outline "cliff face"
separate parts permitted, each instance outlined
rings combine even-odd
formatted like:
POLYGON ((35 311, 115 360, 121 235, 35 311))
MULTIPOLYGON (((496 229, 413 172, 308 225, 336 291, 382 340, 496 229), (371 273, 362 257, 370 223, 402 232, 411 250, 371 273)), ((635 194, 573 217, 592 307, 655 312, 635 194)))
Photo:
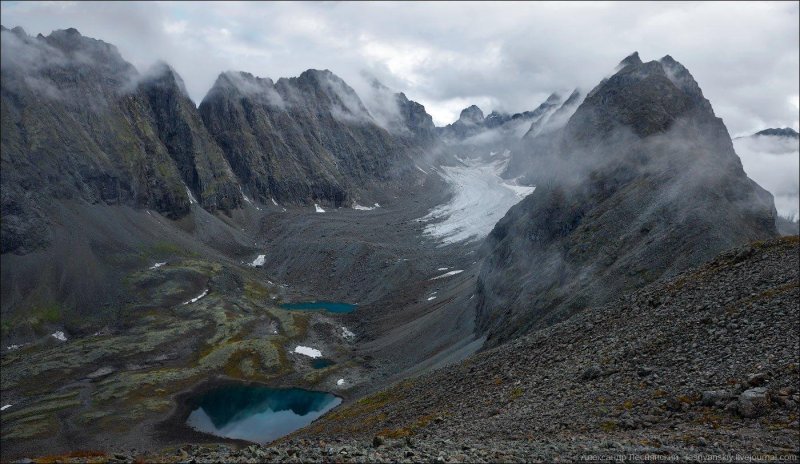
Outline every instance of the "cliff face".
POLYGON ((218 210, 228 211, 241 206, 242 198, 235 177, 222 152, 205 128, 196 107, 187 94, 181 78, 167 64, 159 63, 141 81, 137 90, 144 95, 149 103, 156 130, 159 138, 176 165, 183 181, 191 193, 204 208, 211 211, 218 210))
POLYGON ((538 184, 536 191, 509 211, 486 240, 483 250, 487 256, 477 283, 479 329, 487 334, 491 345, 564 319, 588 306, 602 304, 619 293, 673 274, 709 259, 724 249, 775 235, 775 210, 771 195, 746 176, 732 146, 728 132, 688 71, 669 56, 643 64, 635 55, 624 60, 617 73, 592 90, 563 129, 554 134, 549 143, 552 150, 539 161, 548 167, 549 178, 538 184))
POLYGON ((298 203, 313 201, 338 206, 349 203, 352 193, 373 183, 399 180, 408 172, 412 144, 403 138, 392 135, 376 123, 359 98, 347 84, 329 71, 308 70, 296 78, 273 80, 254 77, 247 73, 223 73, 199 107, 204 123, 223 151, 225 156, 245 189, 263 202, 272 198, 283 202, 298 203))
POLYGON ((171 218, 178 218, 190 212, 190 201, 185 182, 206 207, 226 209, 238 206, 240 199, 218 149, 204 132, 194 107, 179 87, 179 78, 172 71, 143 77, 121 57, 114 46, 81 35, 74 29, 56 31, 48 36, 29 37, 22 29, 4 30, 2 36, 2 252, 24 252, 43 245, 48 239, 46 207, 54 200, 77 200, 92 203, 120 204, 153 209, 171 218))

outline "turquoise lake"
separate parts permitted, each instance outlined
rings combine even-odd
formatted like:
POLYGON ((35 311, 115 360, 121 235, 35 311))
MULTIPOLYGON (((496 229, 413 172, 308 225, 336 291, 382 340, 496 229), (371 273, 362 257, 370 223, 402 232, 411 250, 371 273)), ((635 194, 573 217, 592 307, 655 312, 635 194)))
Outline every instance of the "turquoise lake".
POLYGON ((258 443, 267 443, 305 426, 340 404, 342 399, 327 392, 311 391, 297 388, 279 389, 262 386, 228 385, 211 390, 194 399, 194 407, 187 420, 187 425, 198 431, 222 437, 240 439, 258 443))
POLYGON ((357 308, 358 305, 339 302, 319 301, 311 301, 309 302, 288 303, 280 305, 282 308, 290 310, 325 310, 334 313, 349 313, 353 311, 357 308))

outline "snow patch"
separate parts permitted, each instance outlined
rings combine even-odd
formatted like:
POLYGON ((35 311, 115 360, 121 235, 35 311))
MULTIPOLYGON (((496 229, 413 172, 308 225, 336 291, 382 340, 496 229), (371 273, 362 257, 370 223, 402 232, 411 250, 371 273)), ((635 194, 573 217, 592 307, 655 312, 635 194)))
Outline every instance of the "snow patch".
POLYGON ((63 331, 57 331, 50 335, 60 341, 67 341, 67 337, 65 335, 63 331))
POLYGON ((322 355, 321 351, 310 347, 302 346, 298 346, 294 349, 294 353, 301 354, 313 358, 321 357, 322 355))
POLYGON ((272 203, 276 206, 280 206, 276 201, 274 198, 271 198, 272 203))
MULTIPOLYGON (((11 404, 7 404, 1 407, 0 406, 0 411, 3 411, 13 406, 11 404)), ((343 382, 343 378, 341 381, 343 382)), ((338 382, 337 383, 338 385, 338 382)))
POLYGON ((243 192, 240 186, 240 192, 244 200, 245 201, 250 204, 252 205, 253 203, 243 192))
POLYGON ((351 340, 355 338, 355 333, 354 333, 345 327, 343 325, 342 330, 342 337, 346 339, 347 340, 351 340))
POLYGON ((444 271, 450 268, 448 267, 440 267, 442 268, 437 268, 437 271, 444 271))
POLYGON ((189 198, 190 204, 198 204, 198 203, 188 186, 185 185, 187 194, 189 198))
POLYGON ((187 305, 193 303, 194 303, 204 297, 208 294, 208 288, 201 293, 201 294, 196 297, 191 299, 191 300, 184 302, 183 305, 187 305))
POLYGON ((261 208, 254 203, 250 198, 245 195, 243 191, 241 186, 239 186, 239 189, 243 199, 248 203, 253 206, 258 210, 261 211, 261 208))
POLYGON ((416 165, 415 164, 415 168, 420 171, 427 175, 428 173, 424 170, 418 166, 416 165))
POLYGON ((148 269, 152 270, 156 269, 162 266, 168 264, 165 262, 158 262, 160 263, 156 263, 148 269))
POLYGON ((373 204, 376 206, 369 207, 360 205, 354 202, 352 208, 352 209, 357 210, 366 211, 370 211, 380 207, 378 203, 373 204))
POLYGON ((435 280, 448 277, 454 275, 458 274, 463 272, 463 270, 454 270, 435 277, 429 280, 435 280))
POLYGON ((250 264, 250 266, 255 267, 260 267, 264 265, 265 263, 265 255, 263 254, 259 254, 250 264))
POLYGON ((8 346, 5 348, 9 351, 12 351, 20 349, 25 344, 13 344, 8 346))
POLYGON ((315 202, 314 206, 315 208, 315 212, 320 213, 325 213, 326 211, 321 207, 317 204, 315 202))
POLYGON ((345 380, 343 378, 338 380, 337 380, 336 384, 339 386, 341 386, 345 384, 345 380))
POLYGON ((437 298, 437 296, 432 296, 430 297, 429 298, 428 296, 427 301, 431 301, 437 298))

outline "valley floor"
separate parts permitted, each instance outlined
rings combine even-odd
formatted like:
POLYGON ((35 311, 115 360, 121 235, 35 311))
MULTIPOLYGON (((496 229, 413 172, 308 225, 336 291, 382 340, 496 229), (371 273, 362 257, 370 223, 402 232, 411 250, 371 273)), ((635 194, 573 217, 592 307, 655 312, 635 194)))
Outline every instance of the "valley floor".
POLYGON ((85 450, 135 449, 148 452, 174 443, 236 443, 195 432, 184 425, 189 395, 224 382, 237 380, 277 387, 298 387, 329 391, 349 402, 401 378, 466 357, 481 346, 473 335, 474 309, 469 303, 477 268, 477 241, 445 244, 424 233, 432 207, 447 203, 457 192, 434 171, 413 195, 362 199, 365 204, 381 203, 376 209, 326 208, 323 214, 312 208, 253 204, 229 217, 211 215, 195 205, 192 216, 173 222, 154 213, 121 207, 72 204, 53 205, 58 224, 51 247, 23 256, 3 255, 3 301, 6 306, 33 309, 4 314, 0 404, 9 406, 0 415, 3 436, 2 459, 85 450), (358 304, 352 314, 286 310, 281 302, 324 300, 358 304), (334 364, 315 369, 309 357, 295 351, 300 346, 319 351, 334 364), (26 295, 44 295, 41 303, 26 295), (47 301, 59 298, 64 306, 47 301))

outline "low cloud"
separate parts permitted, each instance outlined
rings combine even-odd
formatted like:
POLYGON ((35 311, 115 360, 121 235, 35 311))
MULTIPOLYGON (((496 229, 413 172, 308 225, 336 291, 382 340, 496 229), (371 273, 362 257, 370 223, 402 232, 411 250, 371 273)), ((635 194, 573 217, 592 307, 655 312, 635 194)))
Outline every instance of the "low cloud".
POLYGON ((764 136, 741 137, 734 140, 734 147, 742 162, 743 167, 748 176, 773 194, 777 211, 785 217, 797 217, 800 200, 800 151, 798 139, 786 137, 764 136))
POLYGON ((644 56, 671 55, 688 67, 734 136, 750 134, 765 127, 800 127, 798 123, 798 6, 797 2, 613 3, 370 3, 189 3, 111 2, 101 5, 79 2, 49 3, 2 3, 4 26, 20 25, 33 34, 76 26, 82 33, 117 45, 124 56, 142 70, 160 58, 170 64, 184 77, 189 94, 198 104, 223 70, 243 70, 258 76, 296 76, 308 68, 329 69, 350 83, 365 70, 390 88, 405 92, 408 98, 422 103, 440 127, 455 120, 462 108, 475 103, 488 112, 496 110, 512 113, 532 109, 551 91, 566 87, 592 88, 623 57, 636 49, 644 56))

